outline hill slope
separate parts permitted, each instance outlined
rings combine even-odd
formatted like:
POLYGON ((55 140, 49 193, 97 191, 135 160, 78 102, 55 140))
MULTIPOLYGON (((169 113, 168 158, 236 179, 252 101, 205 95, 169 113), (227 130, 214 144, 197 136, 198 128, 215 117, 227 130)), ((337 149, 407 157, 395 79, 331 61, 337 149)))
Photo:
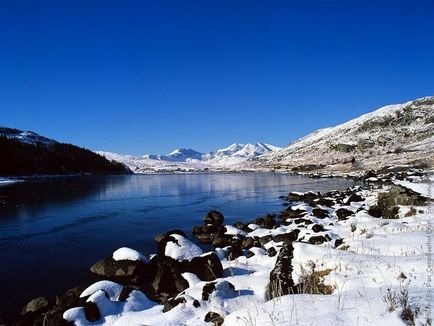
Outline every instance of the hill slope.
POLYGON ((0 175, 7 176, 45 174, 72 174, 81 173, 104 174, 123 174, 131 172, 125 166, 117 162, 112 162, 96 154, 89 150, 69 144, 63 144, 51 139, 46 138, 33 132, 25 132, 15 129, 1 127, 0 130, 0 175))
POLYGON ((408 164, 426 164, 432 167, 434 151, 434 97, 426 97, 401 104, 387 106, 332 128, 321 129, 291 144, 282 150, 263 155, 250 165, 257 167, 286 168, 297 170, 316 170, 339 171, 362 170, 380 168, 386 166, 408 164))

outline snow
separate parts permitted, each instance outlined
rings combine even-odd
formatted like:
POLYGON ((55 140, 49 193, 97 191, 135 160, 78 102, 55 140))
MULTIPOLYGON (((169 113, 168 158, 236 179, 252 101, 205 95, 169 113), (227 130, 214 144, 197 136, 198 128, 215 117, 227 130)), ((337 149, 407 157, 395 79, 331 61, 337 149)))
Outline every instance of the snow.
POLYGON ((117 299, 120 293, 122 292, 123 286, 111 281, 99 281, 90 286, 83 291, 80 296, 81 298, 93 295, 95 293, 101 290, 105 291, 110 298, 113 299, 117 299))
POLYGON ((179 261, 187 260, 191 261, 195 257, 202 255, 203 253, 202 249, 193 243, 189 240, 182 236, 177 234, 171 234, 171 237, 175 238, 177 242, 170 241, 166 243, 165 251, 165 255, 179 261))
POLYGON ((97 151, 96 153, 105 157, 110 160, 114 160, 126 164, 133 172, 140 173, 167 171, 177 171, 179 170, 188 171, 219 170, 236 169, 242 166, 243 163, 250 159, 255 158, 272 151, 280 150, 281 148, 268 144, 263 143, 249 144, 242 144, 234 143, 226 148, 207 153, 201 153, 189 148, 185 148, 177 149, 166 155, 157 155, 151 154, 140 156, 125 155, 111 152, 97 151))
POLYGON ((226 230, 225 234, 228 235, 240 235, 245 236, 247 235, 246 232, 243 231, 237 228, 230 225, 227 225, 225 226, 226 230))
MULTIPOLYGON (((388 220, 372 217, 364 210, 356 211, 362 205, 369 206, 375 204, 378 193, 383 192, 386 188, 380 187, 370 191, 360 189, 357 193, 365 198, 364 202, 347 205, 336 204, 333 208, 329 208, 331 217, 319 220, 310 215, 312 208, 306 204, 297 205, 306 209, 311 220, 325 226, 326 232, 313 233, 310 228, 303 228, 299 235, 299 241, 293 243, 293 280, 298 282, 306 269, 314 263, 316 271, 329 271, 323 278, 323 283, 332 287, 332 293, 327 295, 308 294, 285 295, 269 301, 265 300, 270 274, 276 262, 277 256, 269 257, 265 249, 253 247, 249 249, 254 255, 249 258, 242 256, 232 261, 225 259, 226 249, 219 248, 215 250, 222 263, 224 276, 216 280, 215 289, 210 295, 208 300, 202 300, 202 288, 207 282, 202 281, 193 273, 182 273, 190 286, 181 294, 187 302, 179 305, 166 313, 162 313, 163 306, 152 302, 140 291, 133 291, 125 302, 116 301, 123 286, 107 281, 97 282, 83 292, 82 296, 90 296, 88 300, 96 303, 103 317, 100 321, 93 323, 86 322, 82 308, 74 308, 65 312, 64 318, 78 325, 138 325, 142 324, 163 326, 188 325, 206 325, 204 318, 209 311, 214 311, 224 317, 224 326, 255 325, 386 325, 406 325, 400 316, 402 309, 398 304, 394 311, 389 312, 384 298, 388 291, 400 295, 402 289, 408 286, 408 301, 412 310, 419 312, 415 317, 415 325, 426 324, 429 313, 428 304, 434 303, 427 298, 427 232, 431 222, 433 206, 415 207, 418 214, 404 218, 404 213, 411 208, 402 206, 400 218, 388 220), (309 236, 328 234, 332 239, 343 238, 344 244, 335 249, 332 241, 317 245, 308 244, 309 236), (338 221, 333 211, 343 206, 357 213, 346 220, 338 221), (193 306, 194 299, 201 303, 198 308, 193 306)), ((165 254, 181 261, 202 254, 202 250, 183 236, 172 234, 176 242, 167 242, 165 254)), ((289 232, 297 226, 293 224, 270 230, 249 223, 248 236, 276 235, 289 232)), ((264 248, 275 247, 278 252, 282 244, 271 241, 264 248)), ((230 234, 236 234, 239 230, 231 226, 225 226, 230 234)))
POLYGON ((0 127, 0 136, 26 143, 34 145, 38 144, 42 144, 46 146, 49 146, 57 143, 55 140, 44 137, 34 132, 30 131, 23 131, 16 129, 4 127, 0 127))
POLYGON ((409 181, 395 180, 394 183, 403 187, 408 188, 420 194, 425 197, 429 198, 434 199, 434 176, 424 182, 414 183, 409 181))
POLYGON ((426 97, 401 104, 389 105, 334 127, 320 129, 290 144, 282 150, 267 153, 259 157, 257 161, 246 162, 245 168, 260 169, 277 166, 288 168, 309 164, 318 165, 326 165, 321 172, 347 172, 355 168, 363 170, 378 169, 387 165, 394 166, 413 163, 418 160, 432 165, 434 152, 434 97, 426 97), (338 150, 338 145, 353 145, 347 150, 338 150), (353 158, 356 165, 353 164, 353 158))
POLYGON ((113 259, 117 261, 124 260, 129 260, 136 261, 140 260, 144 262, 145 264, 149 262, 149 259, 139 252, 133 249, 127 247, 123 247, 118 249, 113 253, 113 259))

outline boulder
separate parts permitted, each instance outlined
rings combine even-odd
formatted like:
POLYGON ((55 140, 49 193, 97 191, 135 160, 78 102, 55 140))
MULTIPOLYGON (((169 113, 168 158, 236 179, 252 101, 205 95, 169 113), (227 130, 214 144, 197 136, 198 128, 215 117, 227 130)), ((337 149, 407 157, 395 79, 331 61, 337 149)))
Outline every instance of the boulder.
POLYGON ((184 290, 188 288, 189 284, 181 275, 182 271, 181 267, 181 263, 176 260, 169 257, 162 256, 157 258, 157 270, 152 282, 152 287, 157 297, 171 297, 175 296, 184 290))
POLYGON ((187 238, 187 236, 184 231, 177 229, 164 233, 161 233, 157 235, 154 239, 156 241, 157 245, 159 244, 161 240, 162 240, 167 236, 173 234, 177 234, 182 236, 186 238, 187 238))
POLYGON ((292 207, 288 207, 288 208, 280 213, 282 219, 283 218, 299 218, 305 216, 307 213, 307 211, 300 209, 292 209, 292 207))
POLYGON ((112 257, 108 257, 99 261, 93 265, 90 269, 92 273, 105 278, 116 280, 122 282, 126 282, 137 283, 141 275, 145 273, 146 265, 141 261, 124 260, 116 261, 112 257))
POLYGON ((309 243, 315 245, 321 244, 328 241, 327 238, 321 235, 317 236, 313 236, 309 238, 309 243))
POLYGON ((352 193, 348 199, 345 204, 348 205, 350 205, 351 202, 359 202, 364 201, 363 197, 357 194, 353 193, 353 195, 352 193))
POLYGON ((48 310, 49 306, 49 300, 44 297, 39 297, 32 300, 26 304, 21 313, 23 315, 30 313, 36 314, 44 311, 48 310))
POLYGON ((297 218, 299 219, 295 219, 294 222, 295 224, 299 224, 304 223, 305 225, 309 225, 314 223, 311 220, 303 218, 297 218))
POLYGON ((223 324, 224 320, 224 319, 222 316, 215 312, 214 312, 211 311, 206 314, 204 321, 208 323, 208 322, 212 322, 213 324, 213 326, 220 326, 223 324))
POLYGON ((124 286, 120 294, 119 295, 117 300, 121 302, 126 301, 128 298, 130 294, 134 289, 133 287, 129 286, 124 286))
POLYGON ((355 215, 354 214, 352 211, 345 208, 340 208, 335 211, 337 212, 335 212, 338 218, 338 220, 347 220, 349 216, 355 215))
POLYGON ((336 239, 334 245, 335 249, 336 248, 338 247, 344 243, 343 239, 336 239))
POLYGON ((318 218, 323 219, 329 216, 328 211, 324 209, 320 208, 314 208, 312 211, 312 215, 313 215, 318 218))
POLYGON ((194 258, 189 262, 184 261, 182 265, 183 272, 190 272, 195 274, 203 281, 210 281, 214 280, 223 276, 223 268, 220 260, 215 252, 211 252, 194 258))
POLYGON ((209 211, 204 218, 204 224, 207 225, 212 225, 216 227, 220 227, 222 224, 224 220, 224 218, 223 214, 217 211, 213 210, 211 211, 209 211))
POLYGON ((217 247, 223 248, 229 245, 230 245, 231 236, 228 236, 224 234, 214 234, 212 244, 214 248, 219 248, 217 247))
POLYGON ((84 310, 85 316, 88 321, 93 322, 98 321, 101 317, 101 316, 100 312, 96 303, 92 302, 86 302, 84 305, 84 310))
POLYGON ((316 233, 324 231, 324 226, 320 224, 316 224, 312 226, 312 231, 314 231, 316 233))
POLYGON ((267 251, 269 257, 274 257, 277 253, 276 249, 274 247, 270 247, 267 251))
POLYGON ((208 300, 210 295, 215 289, 216 282, 209 282, 211 283, 207 283, 203 286, 202 293, 202 300, 206 301, 208 300))
POLYGON ((369 208, 368 213, 372 216, 378 218, 382 217, 383 211, 382 213, 382 209, 379 206, 375 205, 374 205, 369 208))
POLYGON ((233 237, 231 241, 231 245, 227 253, 226 258, 229 260, 233 260, 243 255, 242 248, 242 240, 238 237, 233 237))
POLYGON ((163 313, 169 311, 175 307, 180 304, 186 303, 187 302, 185 298, 181 296, 182 297, 175 298, 171 298, 165 301, 167 302, 164 303, 163 312, 163 313))
POLYGON ((258 240, 258 242, 262 245, 266 244, 267 243, 272 240, 273 240, 273 237, 270 235, 265 235, 267 236, 260 237, 258 240))
POLYGON ((273 240, 276 242, 282 242, 282 240, 285 244, 289 243, 288 244, 293 242, 297 240, 299 235, 300 231, 299 229, 295 229, 291 231, 291 232, 283 234, 276 235, 273 240))
POLYGON ((267 299, 271 299, 277 297, 288 294, 292 294, 296 293, 296 288, 292 276, 293 269, 292 265, 293 253, 294 247, 289 243, 284 245, 280 251, 273 269, 270 273, 270 282, 267 291, 267 299))

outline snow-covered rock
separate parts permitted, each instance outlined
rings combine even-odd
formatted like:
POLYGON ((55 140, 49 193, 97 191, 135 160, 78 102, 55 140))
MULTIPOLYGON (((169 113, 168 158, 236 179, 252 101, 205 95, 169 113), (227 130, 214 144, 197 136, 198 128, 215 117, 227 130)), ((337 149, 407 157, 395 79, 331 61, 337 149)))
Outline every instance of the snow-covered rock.
POLYGON ((202 249, 181 235, 177 234, 172 234, 169 236, 174 237, 176 241, 167 241, 165 248, 165 255, 179 261, 187 260, 191 260, 195 257, 202 255, 203 253, 202 249))
POLYGON ((149 259, 139 252, 133 249, 126 247, 122 247, 113 252, 113 259, 117 261, 126 260, 139 261, 139 260, 145 263, 149 263, 149 259))

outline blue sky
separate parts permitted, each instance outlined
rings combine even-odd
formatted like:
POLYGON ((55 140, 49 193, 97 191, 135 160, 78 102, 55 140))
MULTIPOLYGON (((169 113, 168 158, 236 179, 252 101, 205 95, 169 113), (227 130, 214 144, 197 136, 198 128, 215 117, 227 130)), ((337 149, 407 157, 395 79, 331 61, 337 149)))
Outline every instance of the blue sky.
POLYGON ((52 138, 86 147, 135 154, 168 152, 177 147, 191 147, 201 151, 208 151, 236 142, 251 142, 262 141, 282 146, 318 128, 335 125, 382 106, 434 94, 434 3, 429 1, 245 1, 23 1, 1 1, 0 8, 0 125, 35 131, 52 138))

